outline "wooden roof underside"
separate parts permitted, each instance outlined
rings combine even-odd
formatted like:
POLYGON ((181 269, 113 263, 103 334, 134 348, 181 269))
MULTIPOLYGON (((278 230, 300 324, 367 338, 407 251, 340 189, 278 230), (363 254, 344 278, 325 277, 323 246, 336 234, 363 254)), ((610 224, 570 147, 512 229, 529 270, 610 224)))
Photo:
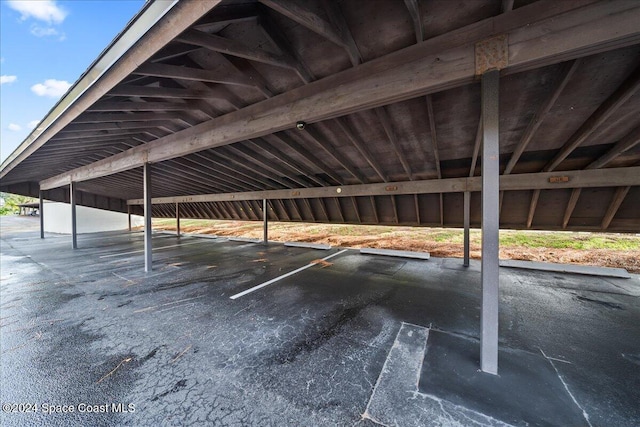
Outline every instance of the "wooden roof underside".
MULTIPOLYGON (((372 69, 382 70, 396 52, 404 58, 413 46, 445 40, 453 45, 471 31, 481 34, 482 24, 496 17, 513 27, 535 13, 550 16, 592 6, 593 1, 554 2, 481 0, 472 1, 364 0, 320 1, 266 0, 221 2, 145 61, 3 175, 2 190, 34 195, 40 182, 92 167, 128 153, 138 153, 155 142, 183 144, 183 134, 204 148, 152 162, 153 198, 166 198, 167 203, 154 205, 154 216, 174 217, 176 208, 170 197, 323 188, 358 185, 363 190, 350 197, 325 192, 316 197, 269 198, 269 215, 272 220, 317 222, 462 226, 462 193, 458 190, 409 194, 370 190, 369 184, 447 180, 480 176, 480 86, 477 78, 466 78, 429 90, 387 97, 388 103, 367 102, 369 87, 341 81, 363 69, 362 82, 372 69), (214 131, 247 111, 242 132, 279 109, 279 101, 290 96, 285 113, 295 120, 283 127, 274 117, 274 129, 232 143, 218 143, 214 131), (297 105, 295 96, 303 97, 317 88, 336 90, 328 103, 336 102, 336 115, 313 116, 313 107, 297 105), (308 124, 303 131, 294 127, 296 114, 308 124), (273 110, 258 110, 266 101, 274 104, 273 110), (340 107, 347 102, 359 103, 358 108, 340 107)), ((640 166, 640 47, 637 36, 603 48, 524 67, 504 70, 500 85, 500 166, 504 176, 556 172, 558 176, 604 169, 634 171, 609 185, 574 187, 566 183, 550 190, 546 184, 514 185, 501 196, 501 228, 521 228, 640 232, 640 178, 631 167, 640 166)), ((79 182, 81 204, 126 212, 126 201, 143 197, 142 169, 134 163, 130 168, 79 182)), ((254 200, 227 200, 181 203, 181 217, 261 220, 262 204, 254 200)), ((472 226, 480 223, 480 193, 472 194, 472 226)), ((640 7, 632 2, 608 2, 612 9, 623 7, 640 19, 640 7)), ((47 199, 69 200, 65 189, 47 189, 47 199)), ((444 47, 442 61, 452 61, 444 47)))

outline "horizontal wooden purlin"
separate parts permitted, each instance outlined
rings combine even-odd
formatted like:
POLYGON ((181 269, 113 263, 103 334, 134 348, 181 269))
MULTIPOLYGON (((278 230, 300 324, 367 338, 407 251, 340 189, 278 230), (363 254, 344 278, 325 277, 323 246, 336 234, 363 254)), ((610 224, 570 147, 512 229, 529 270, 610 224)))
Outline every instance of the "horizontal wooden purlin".
POLYGON ((152 120, 150 121, 131 122, 119 123, 87 123, 68 125, 63 131, 59 132, 59 135, 70 135, 85 132, 125 130, 146 129, 167 126, 167 122, 162 120, 152 120))
MULTIPOLYGON (((471 192, 481 191, 481 177, 441 179, 353 185, 244 192, 234 193, 181 196, 154 198, 151 203, 158 204, 166 203, 205 202, 274 199, 294 199, 393 195, 471 192)), ((591 170, 567 171, 556 173, 539 173, 506 175, 500 176, 500 190, 506 191, 602 187, 631 186, 640 185, 640 167, 591 170), (559 176, 568 178, 555 182, 559 176)), ((132 205, 139 205, 144 202, 141 198, 126 202, 132 205)))
POLYGON ((558 61, 637 43, 640 39, 640 4, 621 0, 592 4, 573 10, 564 2, 549 2, 542 0, 504 15, 497 16, 409 47, 244 108, 227 114, 79 169, 42 181, 48 188, 63 185, 71 180, 80 181, 99 177, 141 166, 146 162, 158 162, 200 151, 257 137, 292 128, 301 120, 312 123, 448 89, 473 82, 475 77, 474 44, 497 33, 509 33, 510 55, 508 73, 511 68, 523 70, 534 64, 538 66, 554 64, 558 61), (541 43, 554 32, 561 32, 564 37, 561 43, 541 43))
POLYGON ((221 75, 216 75, 215 71, 186 67, 153 63, 155 64, 146 64, 141 66, 132 73, 134 74, 146 76, 170 78, 174 79, 189 80, 204 82, 216 83, 254 87, 255 85, 251 80, 243 76, 237 74, 233 75, 229 74, 221 75))
POLYGON ((170 120, 182 120, 182 115, 176 112, 172 113, 159 113, 139 112, 137 113, 85 113, 74 121, 74 124, 95 123, 108 123, 131 122, 139 121, 170 120))
POLYGON ((121 85, 109 91, 108 95, 133 97, 133 96, 157 98, 182 99, 227 99, 214 91, 181 89, 179 88, 170 88, 151 86, 121 85))
POLYGON ((86 110, 89 112, 104 112, 127 111, 172 111, 197 110, 195 104, 188 103, 166 102, 132 102, 126 101, 121 102, 107 101, 97 103, 86 110))

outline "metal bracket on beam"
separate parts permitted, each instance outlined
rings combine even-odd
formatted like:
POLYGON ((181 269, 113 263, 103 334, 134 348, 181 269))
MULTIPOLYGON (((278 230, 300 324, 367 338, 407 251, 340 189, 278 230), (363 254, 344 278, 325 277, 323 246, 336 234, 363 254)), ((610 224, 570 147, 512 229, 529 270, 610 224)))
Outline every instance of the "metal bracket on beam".
POLYGON ((507 34, 504 34, 486 39, 476 43, 475 48, 475 73, 478 77, 490 70, 500 70, 506 68, 508 65, 508 38, 507 34))

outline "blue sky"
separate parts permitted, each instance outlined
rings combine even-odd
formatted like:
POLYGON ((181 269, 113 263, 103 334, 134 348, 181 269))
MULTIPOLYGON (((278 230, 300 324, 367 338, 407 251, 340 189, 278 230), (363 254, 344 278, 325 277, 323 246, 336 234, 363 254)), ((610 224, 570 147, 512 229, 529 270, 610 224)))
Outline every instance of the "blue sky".
POLYGON ((3 161, 28 135, 32 129, 56 103, 70 85, 74 83, 100 53, 125 26, 128 21, 144 6, 144 0, 77 0, 65 1, 43 0, 0 0, 0 156, 3 161))

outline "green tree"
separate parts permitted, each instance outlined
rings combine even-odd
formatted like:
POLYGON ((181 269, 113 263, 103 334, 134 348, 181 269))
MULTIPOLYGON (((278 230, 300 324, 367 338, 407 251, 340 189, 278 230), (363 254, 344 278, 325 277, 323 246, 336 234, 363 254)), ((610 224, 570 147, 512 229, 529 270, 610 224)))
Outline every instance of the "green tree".
POLYGON ((18 205, 20 204, 37 202, 37 199, 30 197, 13 194, 8 193, 0 192, 0 199, 4 200, 4 202, 0 208, 0 215, 8 215, 18 213, 19 209, 18 205))

